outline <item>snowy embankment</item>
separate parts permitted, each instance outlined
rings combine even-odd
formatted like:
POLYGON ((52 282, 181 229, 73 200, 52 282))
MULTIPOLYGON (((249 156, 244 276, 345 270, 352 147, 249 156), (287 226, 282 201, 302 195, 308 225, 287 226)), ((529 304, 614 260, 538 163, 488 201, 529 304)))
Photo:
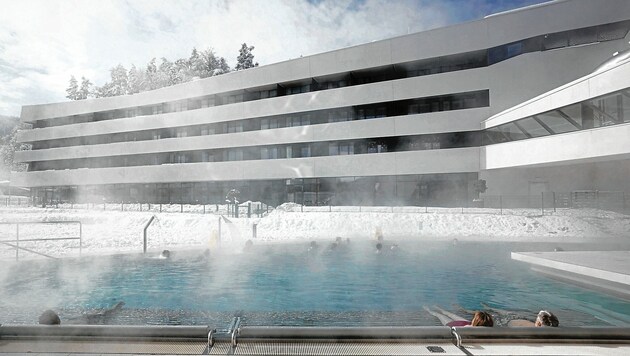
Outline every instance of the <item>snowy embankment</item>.
MULTIPOLYGON (((152 215, 157 217, 147 230, 148 250, 206 248, 213 248, 219 239, 221 244, 239 249, 248 238, 255 242, 331 239, 337 236, 359 239, 371 239, 378 230, 387 239, 411 239, 426 240, 461 239, 492 241, 568 241, 599 237, 626 237, 630 227, 630 217, 617 213, 592 209, 565 209, 540 215, 540 210, 504 209, 501 216, 499 210, 483 209, 451 209, 403 207, 394 208, 322 207, 303 207, 293 204, 284 204, 262 218, 223 218, 211 209, 206 213, 179 213, 176 207, 164 208, 170 212, 80 210, 67 208, 0 208, 0 222, 65 221, 81 221, 82 254, 101 254, 143 252, 143 228, 152 215), (256 224, 256 237, 252 236, 256 224)), ((79 237, 79 224, 19 224, 19 239, 79 237)), ((57 257, 79 254, 79 240, 34 241, 21 241, 19 246, 57 257)), ((0 241, 15 240, 17 229, 16 224, 0 224, 0 241)), ((15 248, 0 244, 0 259, 15 258, 15 248)), ((24 258, 36 256, 26 251, 20 251, 20 256, 24 258)), ((225 213, 224 205, 218 212, 225 213)))

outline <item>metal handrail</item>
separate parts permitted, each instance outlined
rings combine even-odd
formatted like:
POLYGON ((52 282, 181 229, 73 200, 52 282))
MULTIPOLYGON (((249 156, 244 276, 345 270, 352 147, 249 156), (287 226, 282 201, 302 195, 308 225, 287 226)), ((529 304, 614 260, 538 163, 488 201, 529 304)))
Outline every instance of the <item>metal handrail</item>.
POLYGON ((54 258, 54 257, 18 245, 21 242, 48 241, 63 240, 79 240, 79 255, 82 255, 82 225, 81 221, 73 220, 53 220, 51 221, 8 221, 0 222, 0 225, 16 225, 16 236, 15 240, 0 240, 0 243, 16 249, 16 260, 19 260, 19 251, 22 250, 49 258, 54 258), (45 238, 20 239, 20 225, 34 225, 37 224, 79 224, 79 237, 45 238))
POLYGON ((544 328, 526 327, 504 328, 498 327, 490 328, 478 327, 460 328, 438 327, 434 326, 422 327, 292 327, 237 326, 233 329, 219 333, 216 328, 208 326, 119 326, 97 325, 0 325, 0 339, 15 338, 62 338, 72 337, 87 338, 181 338, 207 340, 210 345, 219 342, 234 344, 239 340, 264 342, 280 340, 309 341, 317 340, 322 342, 344 340, 371 341, 399 341, 450 340, 455 345, 468 341, 480 342, 486 340, 519 342, 536 341, 569 342, 582 341, 630 343, 630 327, 578 327, 544 328))

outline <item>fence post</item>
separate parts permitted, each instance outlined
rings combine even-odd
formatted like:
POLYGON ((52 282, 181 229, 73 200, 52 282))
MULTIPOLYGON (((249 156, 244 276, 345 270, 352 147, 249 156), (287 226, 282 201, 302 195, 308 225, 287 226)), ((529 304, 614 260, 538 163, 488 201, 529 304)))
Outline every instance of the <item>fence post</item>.
POLYGON ((553 211, 556 212, 556 195, 555 190, 553 193, 552 191, 553 197, 553 211))
POLYGON ((235 218, 239 218, 239 211, 240 213, 239 209, 240 211, 239 207, 240 208, 239 204, 234 204, 235 210, 235 218))
POLYGON ((106 209, 106 204, 107 203, 103 202, 103 211, 107 210, 106 209))
POLYGON ((303 208, 304 206, 302 203, 301 208, 301 212, 303 212, 303 208))
POLYGON ((124 211, 124 201, 121 201, 121 211, 124 211))
POLYGON ((203 205, 203 214, 207 213, 206 212, 206 208, 204 203, 203 205))
POLYGON ((545 216, 544 215, 544 192, 541 192, 541 215, 545 216))
POLYGON ((222 225, 221 216, 219 216, 218 221, 218 240, 221 241, 222 225))
POLYGON ((159 210, 161 214, 162 211, 162 203, 159 204, 159 210))
POLYGON ((180 202, 180 212, 183 213, 183 202, 180 202))
POLYGON ((502 215, 502 195, 499 196, 500 204, 500 215, 502 215))
POLYGON ((257 225, 255 222, 252 226, 252 238, 256 239, 257 237, 257 225))
POLYGON ((248 208, 247 217, 250 218, 251 218, 251 202, 248 202, 248 208))
POLYGON ((139 211, 142 212, 142 203, 139 203, 139 211))
POLYGON ((19 223, 16 223, 16 261, 19 260, 19 223))

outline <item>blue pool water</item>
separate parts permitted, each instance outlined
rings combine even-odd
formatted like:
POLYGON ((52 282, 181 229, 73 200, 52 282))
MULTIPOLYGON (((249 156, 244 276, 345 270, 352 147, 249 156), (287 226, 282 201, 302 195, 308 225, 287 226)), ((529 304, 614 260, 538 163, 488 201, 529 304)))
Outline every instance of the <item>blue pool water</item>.
POLYGON ((299 325, 438 325, 437 320, 423 311, 422 307, 436 305, 467 316, 465 310, 479 310, 487 307, 516 311, 523 317, 532 317, 541 309, 549 309, 559 315, 562 325, 624 325, 630 322, 630 304, 626 301, 551 280, 531 272, 527 265, 510 259, 510 251, 553 250, 553 245, 466 243, 459 244, 400 241, 396 252, 389 249, 392 242, 386 242, 383 254, 375 254, 375 242, 352 242, 334 250, 328 249, 327 242, 320 242, 318 250, 308 251, 308 243, 255 245, 249 252, 204 255, 202 251, 172 252, 170 259, 160 259, 156 256, 126 255, 47 261, 26 261, 8 264, 0 276, 0 323, 35 323, 40 312, 48 308, 58 310, 63 320, 80 320, 80 316, 125 301, 125 307, 115 318, 97 323, 150 324, 201 324, 228 322, 231 316, 238 315, 250 324, 299 325))

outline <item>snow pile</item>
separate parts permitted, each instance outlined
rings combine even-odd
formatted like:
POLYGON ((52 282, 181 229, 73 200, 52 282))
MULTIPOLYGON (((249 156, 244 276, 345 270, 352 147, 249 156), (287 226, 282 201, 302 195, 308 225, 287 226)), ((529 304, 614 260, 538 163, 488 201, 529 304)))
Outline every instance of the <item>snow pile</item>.
MULTIPOLYGON (((630 229, 630 217, 617 213, 592 209, 567 209, 541 214, 540 210, 503 210, 503 216, 497 210, 483 209, 449 209, 405 207, 303 207, 293 203, 280 206, 263 218, 246 218, 241 212, 241 218, 224 217, 217 215, 227 211, 225 206, 195 213, 164 212, 177 210, 175 206, 163 207, 163 213, 156 212, 153 205, 151 211, 81 210, 66 208, 0 208, 0 222, 31 221, 81 221, 82 254, 99 254, 143 252, 143 229, 152 216, 157 216, 147 231, 149 251, 167 249, 214 248, 218 243, 240 249, 248 238, 261 241, 287 241, 317 239, 331 239, 337 236, 359 239, 372 239, 376 231, 381 231, 386 239, 465 239, 487 241, 546 241, 610 237, 625 237, 630 229)), ((19 228, 20 239, 75 237, 79 236, 79 224, 21 224, 19 228)), ((59 241, 20 242, 20 246, 57 257, 79 254, 78 240, 57 240, 59 241)), ((18 227, 14 224, 0 224, 0 241, 15 240, 18 227)), ((15 258, 15 248, 0 244, 0 259, 15 258)), ((20 256, 31 257, 36 255, 20 250, 20 256)), ((188 211, 197 211, 190 207, 188 211)))

